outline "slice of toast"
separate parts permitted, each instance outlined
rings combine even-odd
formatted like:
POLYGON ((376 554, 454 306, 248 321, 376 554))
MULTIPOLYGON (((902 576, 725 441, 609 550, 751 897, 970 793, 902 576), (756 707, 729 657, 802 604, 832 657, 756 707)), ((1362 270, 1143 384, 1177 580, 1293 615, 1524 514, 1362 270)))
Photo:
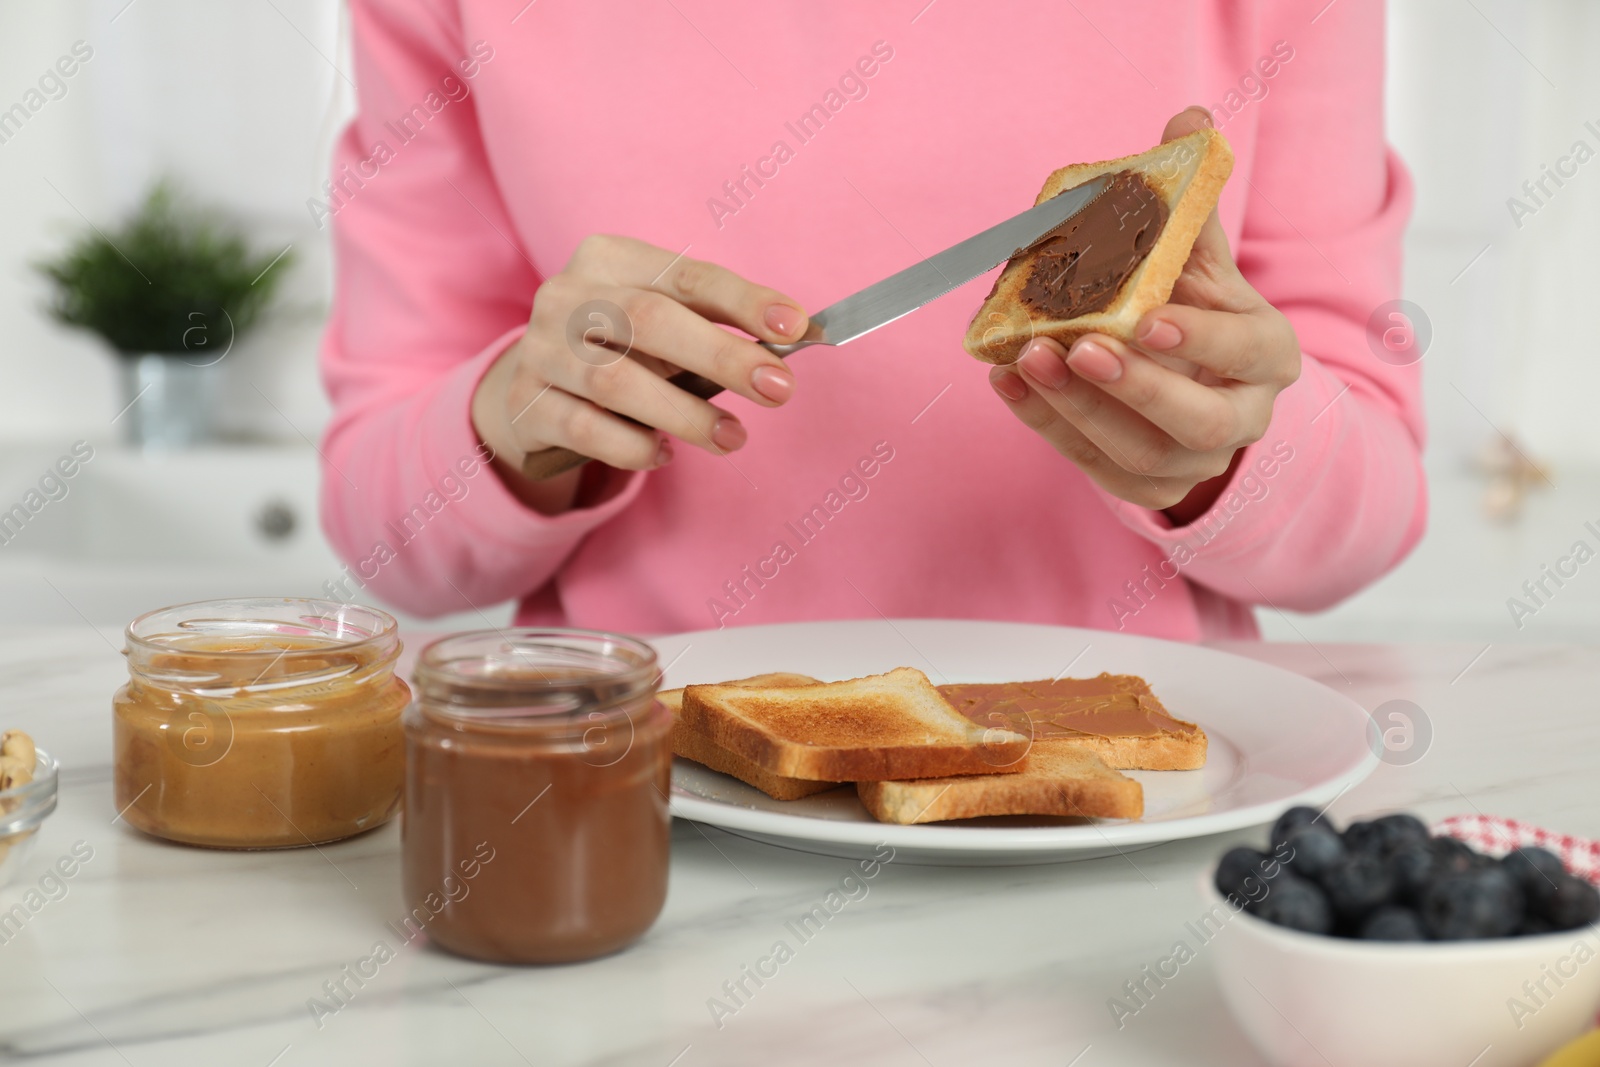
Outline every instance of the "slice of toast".
POLYGON ((1123 770, 1191 770, 1205 766, 1208 740, 1203 728, 1170 715, 1143 677, 1103 673, 1097 677, 988 684, 956 684, 939 687, 957 710, 980 726, 1002 728, 1032 736, 1036 751, 1065 747, 1091 752, 1112 768, 1123 770))
MULTIPOLYGON (((671 736, 673 753, 740 780, 779 800, 793 800, 835 788, 839 783, 807 780, 776 775, 725 749, 684 723, 680 714, 683 689, 658 692, 658 699, 670 709, 674 718, 671 736)), ((821 684, 818 680, 805 675, 777 672, 737 680, 724 684, 747 687, 778 686, 803 686, 821 684)))
POLYGON ((884 674, 818 685, 753 689, 735 685, 691 685, 684 692, 681 714, 684 723, 720 747, 778 776, 833 782, 925 778, 961 774, 994 774, 1019 771, 1030 744, 1028 737, 1003 729, 985 729, 959 714, 919 669, 901 667, 884 674))
POLYGON ((877 820, 890 823, 912 824, 1002 815, 1038 815, 1136 819, 1143 815, 1143 793, 1140 783, 1113 770, 1090 752, 1067 747, 1044 750, 1036 747, 1030 753, 1020 774, 959 776, 911 781, 859 782, 856 789, 863 804, 877 820))
MULTIPOLYGON (((1068 346, 1080 336, 1095 331, 1132 344, 1134 328, 1144 313, 1167 302, 1204 222, 1213 209, 1232 169, 1233 155, 1223 135, 1207 127, 1135 155, 1109 161, 1071 165, 1051 173, 1036 200, 1036 204, 1101 175, 1134 172, 1165 206, 1167 217, 1151 247, 1103 308, 1069 318, 1056 318, 1033 307, 1023 293, 1038 268, 1057 279, 1072 270, 1076 257, 1056 258, 1051 255, 1052 236, 1010 261, 971 323, 962 344, 978 360, 996 364, 1012 364, 1035 336, 1050 337, 1068 346)), ((1108 190, 1056 232, 1065 235, 1075 227, 1088 225, 1094 212, 1109 213, 1113 223, 1127 211, 1108 190)))

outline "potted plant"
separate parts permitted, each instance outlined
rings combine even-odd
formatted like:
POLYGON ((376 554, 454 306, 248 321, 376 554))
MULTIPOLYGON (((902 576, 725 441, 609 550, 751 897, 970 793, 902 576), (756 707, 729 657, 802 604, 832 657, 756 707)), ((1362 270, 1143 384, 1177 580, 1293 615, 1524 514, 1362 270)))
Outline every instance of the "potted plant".
POLYGON ((144 447, 182 447, 209 438, 221 362, 237 340, 260 320, 293 258, 286 249, 278 254, 255 251, 239 227, 210 210, 194 206, 168 182, 155 184, 131 219, 108 232, 92 225, 55 258, 35 265, 54 285, 48 313, 59 322, 97 333, 117 355, 126 405, 118 416, 129 443, 144 447))

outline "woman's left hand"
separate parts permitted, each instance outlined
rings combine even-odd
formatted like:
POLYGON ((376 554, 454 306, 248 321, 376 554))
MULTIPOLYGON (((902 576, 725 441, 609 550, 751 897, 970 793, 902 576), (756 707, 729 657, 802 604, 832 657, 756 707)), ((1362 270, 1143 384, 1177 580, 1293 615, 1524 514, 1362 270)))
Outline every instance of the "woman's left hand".
MULTIPOLYGON (((1055 340, 1036 338, 1014 365, 993 369, 990 383, 1018 417, 1111 494, 1142 507, 1164 511, 1181 526, 1204 514, 1222 492, 1238 449, 1259 440, 1268 428, 1276 396, 1299 377, 1301 354, 1295 332, 1285 316, 1265 300, 1239 273, 1214 210, 1204 225, 1167 304, 1146 313, 1135 328, 1135 345, 1094 333, 1078 339, 1068 352, 1055 340)), ((1172 140, 1211 122, 1206 110, 1192 107, 1169 121, 1162 140, 1172 140)))

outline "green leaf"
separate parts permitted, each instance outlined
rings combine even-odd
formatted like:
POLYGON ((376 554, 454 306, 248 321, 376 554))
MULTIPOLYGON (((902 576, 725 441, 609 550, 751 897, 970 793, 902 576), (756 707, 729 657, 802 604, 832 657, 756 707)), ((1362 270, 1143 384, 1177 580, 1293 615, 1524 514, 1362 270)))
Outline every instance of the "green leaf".
POLYGON ((120 353, 208 354, 249 331, 260 320, 294 259, 293 253, 255 252, 242 229, 213 210, 193 204, 167 180, 153 186, 138 211, 120 227, 104 232, 91 226, 54 259, 35 264, 35 269, 53 282, 53 293, 46 310, 57 321, 97 333, 120 353))

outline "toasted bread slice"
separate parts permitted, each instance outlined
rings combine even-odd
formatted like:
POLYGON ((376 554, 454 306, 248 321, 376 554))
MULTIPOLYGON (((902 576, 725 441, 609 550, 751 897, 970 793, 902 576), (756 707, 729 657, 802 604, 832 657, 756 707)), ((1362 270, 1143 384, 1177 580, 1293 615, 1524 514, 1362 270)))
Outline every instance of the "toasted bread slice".
POLYGON ((1036 751, 1057 748, 1074 748, 1093 753, 1114 770, 1191 770, 1205 766, 1208 742, 1205 732, 1196 724, 1175 718, 1161 703, 1145 680, 1137 676, 1104 673, 1094 678, 940 686, 941 691, 961 713, 980 726, 1003 728, 1032 736, 1036 751))
MULTIPOLYGON (((968 353, 983 362, 1013 364, 1029 341, 1038 336, 1050 337, 1068 346, 1083 334, 1097 332, 1131 343, 1135 326, 1144 313, 1167 302, 1205 220, 1213 209, 1232 169, 1233 156, 1224 136, 1207 127, 1139 154, 1103 162, 1072 165, 1053 172, 1036 199, 1036 204, 1103 174, 1136 173, 1165 205, 1169 215, 1150 249, 1105 308, 1065 320, 1045 316, 1024 303, 1022 293, 1041 260, 1043 242, 1010 261, 970 325, 963 343, 968 353)), ((1098 209, 1116 211, 1104 195, 1067 225, 1084 219, 1098 209)))
MULTIPOLYGON (((674 755, 691 760, 744 782, 779 800, 793 800, 835 788, 839 783, 792 778, 769 773, 747 760, 719 746, 708 737, 687 726, 680 717, 683 689, 661 691, 657 698, 672 711, 674 719, 671 737, 674 755)), ((821 684, 818 680, 805 675, 779 672, 749 677, 724 684, 748 687, 775 686, 803 686, 821 684)))
POLYGON ((909 781, 859 782, 857 793, 869 812, 881 822, 911 824, 1001 815, 1040 815, 1135 819, 1143 815, 1143 794, 1141 784, 1108 767, 1092 753, 1064 746, 1045 750, 1036 747, 1030 752, 1020 773, 1001 775, 971 775, 909 781))
POLYGON ((1202 731, 1194 735, 1164 734, 1154 738, 1089 736, 1036 740, 1034 752, 1058 749, 1073 749, 1094 754, 1109 767, 1118 770, 1193 770, 1205 767, 1207 752, 1207 737, 1202 731))
POLYGON ((1030 744, 1028 737, 1006 730, 982 728, 959 714, 919 670, 902 667, 881 675, 816 685, 754 689, 731 685, 692 685, 684 691, 681 715, 684 723, 722 748, 775 775, 818 781, 864 781, 940 777, 955 774, 992 774, 1018 771, 1030 744))

